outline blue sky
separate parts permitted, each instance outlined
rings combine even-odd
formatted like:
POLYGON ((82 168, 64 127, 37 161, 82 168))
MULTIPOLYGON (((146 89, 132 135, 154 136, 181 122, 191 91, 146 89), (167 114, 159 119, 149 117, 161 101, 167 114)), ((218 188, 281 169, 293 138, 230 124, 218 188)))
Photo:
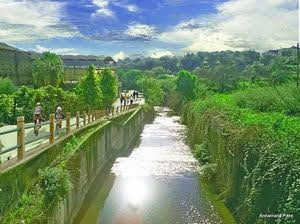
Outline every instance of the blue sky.
POLYGON ((157 57, 165 55, 181 55, 188 52, 232 50, 255 50, 262 51, 295 45, 298 40, 299 26, 298 0, 165 0, 0 0, 0 42, 4 42, 23 49, 41 52, 48 50, 61 54, 110 55, 117 59, 137 54, 153 57, 157 57))

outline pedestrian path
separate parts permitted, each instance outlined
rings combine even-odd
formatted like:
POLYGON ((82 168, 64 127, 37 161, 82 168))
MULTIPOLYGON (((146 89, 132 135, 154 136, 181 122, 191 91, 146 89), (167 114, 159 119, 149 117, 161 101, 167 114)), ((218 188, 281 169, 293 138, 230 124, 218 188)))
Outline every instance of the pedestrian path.
MULTIPOLYGON (((28 151, 41 145, 42 144, 49 142, 49 138, 47 135, 49 132, 50 127, 49 124, 44 124, 39 130, 39 136, 35 136, 34 134, 34 130, 33 128, 27 129, 25 131, 25 142, 30 142, 40 137, 41 136, 45 136, 45 138, 43 138, 28 144, 26 144, 26 151, 28 151)), ((2 135, 0 135, 0 152, 4 149, 6 149, 12 147, 16 145, 17 133, 18 132, 13 132, 8 134, 2 135)), ((2 155, 0 155, 0 163, 7 160, 17 156, 17 150, 13 150, 2 155)), ((15 125, 10 125, 0 128, 0 132, 11 130, 18 127, 15 125)), ((134 104, 139 104, 141 105, 145 103, 145 102, 144 98, 135 99, 134 104)), ((76 125, 76 118, 74 117, 70 119, 70 126, 74 129, 76 125)), ((117 99, 113 105, 114 109, 121 105, 119 99, 117 99)), ((66 125, 66 121, 63 121, 62 126, 63 127, 67 126, 66 125)), ((29 126, 34 124, 32 123, 26 123, 29 126)), ((83 121, 83 118, 80 118, 80 121, 83 121)))

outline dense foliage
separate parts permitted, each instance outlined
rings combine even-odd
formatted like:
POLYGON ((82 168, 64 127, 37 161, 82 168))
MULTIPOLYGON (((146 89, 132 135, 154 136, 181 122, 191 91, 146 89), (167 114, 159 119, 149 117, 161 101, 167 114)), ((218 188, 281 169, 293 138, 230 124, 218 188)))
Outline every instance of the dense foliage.
POLYGON ((28 192, 25 192, 20 198, 17 205, 12 210, 9 214, 2 219, 0 219, 1 223, 5 224, 18 223, 45 223, 47 218, 47 214, 48 210, 54 207, 59 202, 66 197, 73 187, 72 179, 70 174, 71 170, 66 164, 68 160, 74 156, 79 149, 79 145, 83 138, 79 138, 73 137, 65 146, 55 160, 50 166, 45 168, 38 171, 37 181, 28 192))
POLYGON ((87 105, 87 109, 94 109, 100 107, 98 106, 102 104, 102 92, 99 84, 100 82, 100 78, 97 72, 96 71, 94 66, 90 66, 88 69, 87 74, 81 78, 79 85, 76 91, 81 98, 85 105, 87 105))
MULTIPOLYGON (((33 113, 36 103, 40 102, 43 109, 43 119, 47 120, 50 114, 55 112, 57 106, 61 106, 64 112, 70 112, 74 115, 76 111, 80 111, 92 109, 99 109, 108 107, 116 100, 118 92, 118 82, 114 73, 108 69, 100 72, 96 71, 95 67, 91 66, 73 91, 66 91, 61 88, 55 87, 51 85, 45 86, 35 89, 23 86, 16 90, 14 88, 8 88, 4 91, 8 94, 0 94, 0 125, 7 124, 15 124, 17 116, 25 116, 26 122, 32 122, 33 118, 33 113)), ((4 83, 11 83, 11 81, 5 79, 4 83)))
POLYGON ((103 96, 103 105, 107 108, 111 106, 115 101, 118 96, 118 82, 117 78, 115 74, 112 70, 108 69, 105 69, 102 73, 101 71, 100 82, 100 86, 103 96))
MULTIPOLYGON (((213 95, 204 99, 197 99, 187 107, 183 117, 188 126, 190 143, 193 147, 195 155, 204 166, 202 170, 203 177, 209 180, 215 190, 236 215, 240 223, 259 223, 264 220, 259 218, 260 214, 290 214, 294 217, 276 219, 267 219, 265 223, 299 223, 299 211, 300 205, 298 200, 300 193, 300 155, 299 146, 300 120, 298 116, 299 112, 299 101, 297 108, 292 104, 277 105, 275 100, 274 107, 259 107, 255 105, 268 105, 272 100, 272 94, 276 93, 275 89, 269 96, 264 93, 271 91, 270 87, 260 88, 247 90, 263 97, 251 98, 251 94, 248 101, 244 100, 244 90, 229 94, 221 94, 213 95), (292 110, 294 117, 288 116, 292 110), (281 110, 284 106, 285 110, 281 110)), ((292 85, 280 86, 281 92, 300 91, 292 85)), ((293 95, 286 96, 286 100, 297 102, 293 95)))
POLYGON ((32 72, 34 84, 38 87, 50 85, 57 87, 61 84, 62 79, 62 75, 64 71, 64 69, 63 62, 59 56, 54 53, 46 52, 44 53, 43 53, 42 57, 37 59, 33 62, 32 68, 32 72))
POLYGON ((9 78, 4 78, 0 77, 0 94, 13 94, 15 92, 16 88, 13 83, 9 78))
POLYGON ((262 85, 266 85, 284 83, 292 81, 296 78, 296 48, 289 48, 266 52, 261 54, 257 52, 253 51, 234 52, 230 51, 216 52, 207 52, 189 53, 182 57, 171 57, 167 56, 156 59, 152 58, 143 58, 143 57, 132 59, 127 58, 118 62, 119 68, 118 75, 125 89, 135 89, 136 85, 136 80, 142 75, 156 77, 156 78, 163 74, 170 74, 175 75, 183 69, 192 73, 202 80, 211 90, 218 92, 225 92, 235 90, 240 87, 239 83, 245 81, 262 85))
POLYGON ((145 99, 147 103, 153 106, 154 105, 160 105, 163 101, 163 90, 159 81, 158 80, 151 77, 146 77, 138 80, 137 84, 139 88, 144 94, 145 99))

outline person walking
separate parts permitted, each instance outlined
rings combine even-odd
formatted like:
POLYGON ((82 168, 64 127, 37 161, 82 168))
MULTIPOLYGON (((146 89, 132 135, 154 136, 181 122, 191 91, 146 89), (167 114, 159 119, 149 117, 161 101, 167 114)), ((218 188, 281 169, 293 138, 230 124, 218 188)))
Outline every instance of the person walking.
POLYGON ((136 97, 136 91, 134 89, 133 95, 134 101, 136 97))
POLYGON ((123 105, 124 97, 122 93, 121 92, 120 99, 120 105, 123 105))
POLYGON ((130 101, 130 105, 132 105, 134 100, 133 94, 132 96, 131 94, 130 101))
POLYGON ((124 106, 126 106, 127 102, 127 94, 125 94, 124 97, 124 106))

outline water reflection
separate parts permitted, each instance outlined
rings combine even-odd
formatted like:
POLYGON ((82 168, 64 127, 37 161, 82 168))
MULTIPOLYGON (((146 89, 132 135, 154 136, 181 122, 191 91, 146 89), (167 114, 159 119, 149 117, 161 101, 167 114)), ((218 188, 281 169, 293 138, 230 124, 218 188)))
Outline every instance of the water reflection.
MULTIPOLYGON (((118 158, 113 165, 111 171, 105 179, 114 181, 108 196, 103 199, 103 194, 99 194, 102 198, 95 197, 87 203, 87 208, 85 208, 80 222, 75 223, 88 224, 92 223, 113 224, 146 224, 207 223, 221 223, 214 211, 210 203, 206 200, 198 186, 198 180, 196 175, 197 163, 184 141, 185 128, 178 122, 180 117, 169 117, 167 108, 156 108, 158 115, 152 124, 146 125, 142 134, 140 145, 134 149, 130 156, 118 158), (93 204, 97 204, 99 209, 97 215, 89 212, 93 204)), ((99 192, 104 187, 98 186, 99 192)))
POLYGON ((126 182, 121 190, 123 193, 124 200, 128 202, 129 206, 133 208, 134 209, 138 209, 142 206, 141 205, 146 203, 147 197, 149 197, 149 191, 148 187, 144 181, 138 179, 134 179, 126 182))

